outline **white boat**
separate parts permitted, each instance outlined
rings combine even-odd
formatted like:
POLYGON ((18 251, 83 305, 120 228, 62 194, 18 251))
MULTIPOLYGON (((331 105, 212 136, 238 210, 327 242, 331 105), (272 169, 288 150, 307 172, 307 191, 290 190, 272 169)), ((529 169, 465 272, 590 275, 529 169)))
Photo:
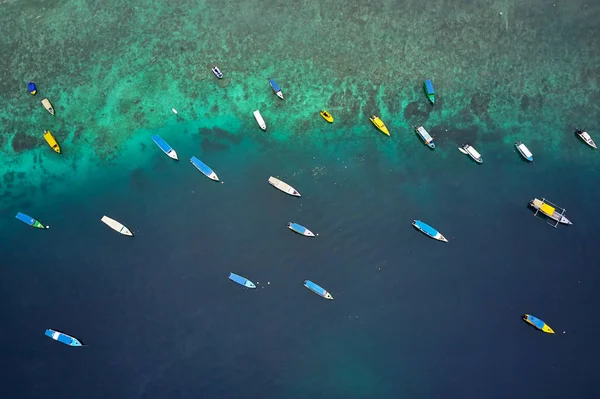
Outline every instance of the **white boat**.
POLYGON ((300 197, 301 195, 298 191, 288 184, 272 176, 270 176, 268 180, 269 184, 270 184, 281 191, 285 193, 293 196, 300 197))
POLYGON ((577 135, 587 144, 591 147, 595 149, 597 149, 597 147, 595 143, 591 137, 587 132, 577 129, 576 132, 577 135))
POLYGON ((102 216, 101 221, 113 229, 121 234, 128 236, 133 236, 132 232, 126 227, 121 223, 107 216, 102 216))
POLYGON ((266 124, 259 111, 260 110, 255 110, 254 113, 253 113, 256 120, 262 130, 266 131, 266 124))
POLYGON ((533 156, 531 152, 529 150, 524 144, 520 142, 515 142, 515 146, 519 152, 523 157, 525 159, 530 162, 533 161, 533 156))
POLYGON ((459 151, 460 151, 464 154, 468 155, 474 160, 478 163, 482 163, 483 162, 482 157, 471 145, 467 144, 466 144, 461 147, 459 147, 459 151))
POLYGON ((214 73, 217 78, 222 79, 223 77, 223 75, 219 68, 216 66, 212 68, 213 73, 214 73))

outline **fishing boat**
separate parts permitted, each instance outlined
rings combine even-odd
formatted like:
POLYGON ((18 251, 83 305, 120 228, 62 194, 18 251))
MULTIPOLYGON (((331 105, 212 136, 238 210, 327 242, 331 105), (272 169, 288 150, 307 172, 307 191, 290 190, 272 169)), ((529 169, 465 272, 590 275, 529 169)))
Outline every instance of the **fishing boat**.
POLYGON ((527 314, 526 314, 522 316, 523 321, 524 321, 537 329, 549 334, 555 334, 554 330, 543 321, 534 316, 527 314))
POLYGON ((55 115, 55 112, 53 107, 49 100, 46 98, 44 98, 41 102, 41 103, 48 112, 52 114, 50 115, 55 115))
POLYGON ((265 122, 259 111, 260 110, 255 110, 253 114, 258 124, 263 131, 266 131, 267 127, 265 122))
POLYGON ((84 347, 79 340, 69 335, 50 329, 46 329, 45 335, 51 338, 56 341, 60 342, 69 346, 78 347, 84 347))
POLYGON ((284 98, 282 94, 281 90, 278 85, 273 78, 270 78, 269 81, 270 86, 272 87, 273 91, 279 98, 283 100, 284 98))
POLYGON ((530 162, 534 161, 533 160, 533 156, 532 154, 526 146, 521 142, 515 142, 515 146, 524 159, 525 159, 530 162))
POLYGON ((30 94, 35 95, 37 92, 37 88, 34 82, 32 81, 31 80, 28 84, 28 89, 30 93, 30 94))
POLYGON ((28 215, 19 212, 16 214, 16 218, 29 225, 33 227, 42 229, 47 228, 49 228, 49 226, 45 226, 42 224, 37 220, 33 218, 28 215))
POLYGON ((466 144, 461 147, 459 147, 459 151, 460 151, 464 154, 469 155, 472 159, 481 164, 483 162, 482 157, 475 149, 475 148, 469 145, 470 144, 466 144))
POLYGON ((424 89, 427 96, 432 105, 435 103, 435 95, 432 80, 428 79, 424 81, 424 89))
POLYGON ((387 128, 383 122, 378 116, 374 115, 371 117, 370 118, 371 122, 382 132, 388 136, 390 136, 390 134, 387 128))
POLYGON ((434 239, 445 242, 449 241, 438 231, 434 228, 423 222, 419 220, 414 220, 412 223, 413 226, 423 233, 434 239))
POLYGON ((169 157, 175 160, 178 160, 178 157, 176 151, 158 135, 153 135, 152 138, 156 145, 169 157))
POLYGON ((414 127, 415 131, 417 134, 429 148, 434 149, 435 149, 435 143, 433 143, 433 139, 423 126, 417 126, 419 127, 414 127))
POLYGON ((109 226, 109 227, 123 235, 129 236, 133 236, 133 233, 126 227, 121 223, 107 216, 103 216, 101 219, 102 222, 109 226))
POLYGON ((256 288, 255 284, 244 277, 236 274, 234 273, 230 273, 229 278, 231 280, 245 287, 250 288, 256 288))
POLYGON ((575 132, 583 141, 591 147, 595 149, 597 149, 597 147, 594 141, 588 133, 579 129, 578 128, 575 132))
POLYGON ((534 216, 536 216, 540 213, 556 223, 553 223, 547 220, 547 223, 551 225, 556 228, 559 224, 572 225, 573 223, 568 219, 564 216, 566 209, 560 207, 552 203, 544 198, 540 199, 535 198, 528 203, 532 208, 536 209, 534 216))
POLYGON ((59 154, 61 153, 61 149, 55 138, 50 131, 44 131, 44 137, 49 146, 57 153, 59 154))
POLYGON ((329 300, 333 300, 333 296, 329 293, 326 290, 315 283, 309 280, 305 280, 304 282, 304 286, 313 292, 322 297, 329 300))
POLYGON ((219 182, 219 179, 216 173, 209 167, 193 155, 190 159, 190 162, 200 171, 207 177, 212 180, 215 181, 219 182))
POLYGON ((177 115, 178 115, 178 111, 174 108, 172 108, 172 112, 177 115))
POLYGON ((319 112, 321 113, 320 114, 327 122, 332 123, 334 122, 334 119, 330 113, 327 112, 329 111, 323 110, 319 112))
POLYGON ((218 79, 222 79, 223 78, 223 74, 217 66, 216 66, 212 68, 213 73, 215 74, 218 79))
POLYGON ((298 191, 288 184, 272 176, 270 176, 268 180, 269 184, 270 184, 274 187, 285 193, 296 197, 300 197, 301 195, 298 191))
POLYGON ((315 237, 315 234, 310 231, 310 230, 303 226, 293 222, 287 222, 287 227, 291 230, 301 235, 308 237, 315 237))

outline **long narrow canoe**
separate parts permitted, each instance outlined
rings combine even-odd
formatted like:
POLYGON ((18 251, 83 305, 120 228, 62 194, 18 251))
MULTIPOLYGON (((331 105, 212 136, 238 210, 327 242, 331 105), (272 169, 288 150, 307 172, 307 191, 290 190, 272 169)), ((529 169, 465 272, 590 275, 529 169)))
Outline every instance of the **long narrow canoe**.
POLYGON ((269 81, 274 93, 281 99, 283 100, 284 98, 280 88, 273 78, 270 78, 269 81))
POLYGON ((434 239, 445 242, 449 241, 438 231, 434 228, 423 222, 419 220, 414 220, 412 223, 413 226, 423 233, 434 239))
POLYGON ((79 340, 69 335, 50 329, 45 330, 45 335, 51 338, 56 341, 60 342, 69 346, 77 347, 81 347, 83 346, 79 340))
POLYGON ((303 226, 293 222, 287 222, 287 227, 291 230, 301 235, 308 237, 315 237, 315 234, 310 231, 310 230, 303 226))
POLYGON ((156 145, 169 157, 175 160, 178 160, 178 157, 176 151, 166 142, 158 135, 154 134, 152 138, 156 145))
POLYGON ((28 215, 18 212, 16 216, 17 219, 33 227, 38 228, 44 229, 45 228, 49 228, 49 226, 45 226, 42 224, 37 220, 33 218, 28 215))
POLYGON ((28 89, 30 93, 30 94, 35 95, 37 92, 37 88, 34 82, 32 81, 31 80, 28 84, 28 89))
POLYGON ((300 197, 301 195, 298 191, 288 184, 272 176, 270 176, 268 180, 269 184, 270 184, 274 187, 285 193, 293 196, 300 197))
POLYGON ((315 283, 309 280, 305 280, 304 282, 304 286, 313 292, 322 297, 326 299, 331 300, 333 299, 333 296, 329 293, 326 290, 315 283))
POLYGON ((229 279, 245 287, 250 288, 256 288, 255 284, 244 277, 230 272, 229 279))
POLYGON ((522 316, 522 318, 525 322, 542 331, 549 334, 555 334, 554 330, 543 321, 534 316, 527 314, 526 314, 522 316))
POLYGON ((46 98, 44 98, 41 102, 41 103, 48 112, 52 114, 50 115, 55 115, 55 112, 53 107, 49 100, 46 98))
POLYGON ((55 138, 50 131, 44 131, 44 138, 48 144, 55 152, 59 154, 61 153, 61 149, 55 138))
POLYGON ((197 158, 194 155, 190 160, 191 163, 208 178, 214 181, 219 181, 219 179, 215 172, 209 167, 197 158))
POLYGON ((254 116, 261 129, 264 131, 266 131, 267 127, 265 122, 262 116, 259 111, 260 110, 255 110, 253 113, 254 116))
POLYGON ((424 83, 424 89, 427 96, 432 105, 435 103, 435 95, 432 81, 430 79, 426 79, 424 83))
POLYGON ((107 216, 103 216, 100 220, 114 230, 120 233, 121 234, 128 236, 133 236, 133 233, 126 227, 121 223, 107 216))

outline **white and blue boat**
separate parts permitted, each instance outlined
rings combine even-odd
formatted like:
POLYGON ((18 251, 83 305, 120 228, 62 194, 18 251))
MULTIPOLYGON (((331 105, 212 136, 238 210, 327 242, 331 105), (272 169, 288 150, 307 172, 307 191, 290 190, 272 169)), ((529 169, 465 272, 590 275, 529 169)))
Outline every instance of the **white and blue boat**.
POLYGON ((254 289, 255 288, 256 288, 255 284, 244 277, 230 272, 229 279, 245 287, 254 289))
POLYGON ((44 229, 45 228, 49 228, 49 226, 45 226, 37 220, 28 215, 27 215, 23 213, 19 212, 16 214, 16 218, 32 227, 44 229))
POLYGON ((67 345, 70 346, 77 347, 81 347, 83 346, 79 340, 69 335, 50 329, 45 330, 45 335, 57 341, 67 345))
POLYGON ((332 300, 333 298, 334 297, 323 288, 315 283, 309 280, 305 280, 304 282, 304 286, 313 292, 322 297, 326 299, 332 300))
POLYGON ((311 237, 315 237, 315 233, 314 235, 310 230, 303 226, 299 224, 292 222, 288 222, 287 225, 288 228, 293 231, 304 236, 311 237))
POLYGON ((169 157, 175 160, 178 160, 178 157, 176 151, 166 142, 158 135, 154 134, 152 138, 156 145, 169 157))
POLYGON ((427 131, 425 130, 423 126, 417 126, 419 127, 415 127, 415 131, 423 141, 426 145, 432 149, 435 149, 435 144, 433 143, 433 139, 427 131))
POLYGON ((282 94, 281 90, 278 85, 272 77, 271 79, 270 77, 269 82, 274 92, 279 98, 283 100, 284 98, 282 94))
POLYGON ((218 79, 222 79, 223 78, 223 74, 217 66, 216 66, 212 68, 213 73, 215 74, 218 79))
POLYGON ((414 220, 412 223, 413 226, 422 232, 430 237, 440 241, 447 242, 449 241, 438 231, 434 228, 423 222, 419 220, 414 220))
POLYGON ((219 181, 219 179, 215 172, 208 166, 194 156, 189 161, 200 171, 206 176, 210 179, 214 181, 219 181))
POLYGON ((515 146, 524 159, 525 159, 530 162, 534 161, 533 160, 533 156, 532 154, 526 146, 521 142, 515 142, 515 146))

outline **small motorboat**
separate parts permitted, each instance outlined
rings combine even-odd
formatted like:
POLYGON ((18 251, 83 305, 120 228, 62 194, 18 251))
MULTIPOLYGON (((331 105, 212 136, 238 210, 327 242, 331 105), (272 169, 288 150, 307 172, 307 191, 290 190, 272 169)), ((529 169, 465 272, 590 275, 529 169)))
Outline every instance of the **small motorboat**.
POLYGON ((55 152, 59 154, 61 153, 61 149, 55 138, 50 131, 44 131, 44 135, 43 135, 48 144, 55 152))
POLYGON ((483 162, 482 157, 475 149, 475 148, 468 144, 466 144, 461 147, 459 147, 459 151, 460 151, 464 154, 469 155, 472 159, 481 164, 483 162))
POLYGON ((213 72, 217 78, 221 79, 223 78, 223 74, 217 66, 213 67, 212 70, 213 72))
POLYGON ((324 110, 320 111, 320 114, 327 122, 332 123, 334 122, 334 119, 331 114, 326 111, 327 110, 324 110))
POLYGON ((44 107, 51 115, 55 115, 55 112, 53 107, 49 100, 46 98, 44 98, 41 102, 41 103, 44 107))
POLYGON ((523 158, 530 162, 534 161, 533 160, 533 156, 532 154, 526 146, 521 142, 515 142, 515 146, 523 158))
POLYGON ((378 116, 374 115, 370 117, 371 122, 382 132, 388 136, 390 136, 390 134, 386 126, 383 122, 378 116))
POLYGON ((433 139, 423 126, 419 126, 414 128, 416 133, 429 148, 434 149, 435 149, 435 144, 433 141, 433 139))
POLYGON ((535 198, 528 203, 532 208, 537 209, 533 216, 537 216, 539 212, 556 223, 546 222, 556 228, 559 224, 572 225, 573 223, 563 215, 566 213, 566 209, 560 207, 552 203, 544 198, 540 199, 535 198))
POLYGON ((258 109, 253 112, 253 114, 257 122, 262 130, 265 131, 267 127, 265 122, 258 109))
POLYGON ((152 138, 155 143, 166 155, 172 159, 177 160, 178 160, 178 157, 176 151, 158 135, 153 135, 152 138))
POLYGON ((554 330, 543 321, 534 316, 527 314, 526 314, 522 316, 523 321, 524 321, 537 329, 549 334, 555 334, 554 330))
POLYGON ((69 335, 51 329, 47 329, 44 334, 54 340, 73 347, 82 347, 88 345, 82 345, 79 340, 69 335))
POLYGON ((326 290, 315 283, 309 280, 305 280, 304 282, 304 286, 313 292, 322 297, 329 300, 333 300, 333 296, 329 293, 326 290))
POLYGON ((230 272, 229 279, 245 287, 250 288, 256 288, 255 284, 244 277, 230 272))
POLYGON ((272 86, 273 91, 279 98, 283 100, 284 98, 282 94, 281 90, 278 85, 273 78, 270 78, 269 81, 271 88, 272 86))
POLYGON ((434 239, 445 242, 449 241, 438 231, 434 228, 423 222, 419 220, 414 220, 412 223, 413 226, 423 233, 434 239))
POLYGON ((32 81, 31 80, 28 84, 28 89, 30 93, 30 94, 35 95, 37 92, 37 88, 34 82, 32 81))
POLYGON ((303 226, 293 222, 287 222, 287 227, 291 230, 301 235, 308 237, 315 237, 315 234, 310 231, 310 230, 303 226))
POLYGON ((212 169, 197 158, 193 155, 190 161, 193 165, 195 167, 200 171, 207 177, 212 180, 218 182, 220 181, 217 175, 212 169))
POLYGON ((133 233, 126 227, 121 223, 107 216, 102 216, 101 221, 114 230, 123 235, 129 236, 133 236, 133 233))
POLYGON ((435 103, 435 95, 433 85, 431 80, 427 79, 424 83, 424 89, 427 96, 432 105, 435 103))
POLYGON ((18 212, 16 216, 17 219, 27 224, 28 225, 33 227, 42 229, 49 228, 49 226, 45 226, 42 224, 37 220, 28 215, 18 212))
POLYGON ((579 129, 578 128, 575 132, 583 141, 591 147, 595 149, 597 149, 597 146, 594 141, 588 133, 579 129))
POLYGON ((298 191, 288 184, 272 176, 270 176, 268 180, 269 184, 283 192, 292 196, 298 197, 302 196, 301 195, 298 191))

